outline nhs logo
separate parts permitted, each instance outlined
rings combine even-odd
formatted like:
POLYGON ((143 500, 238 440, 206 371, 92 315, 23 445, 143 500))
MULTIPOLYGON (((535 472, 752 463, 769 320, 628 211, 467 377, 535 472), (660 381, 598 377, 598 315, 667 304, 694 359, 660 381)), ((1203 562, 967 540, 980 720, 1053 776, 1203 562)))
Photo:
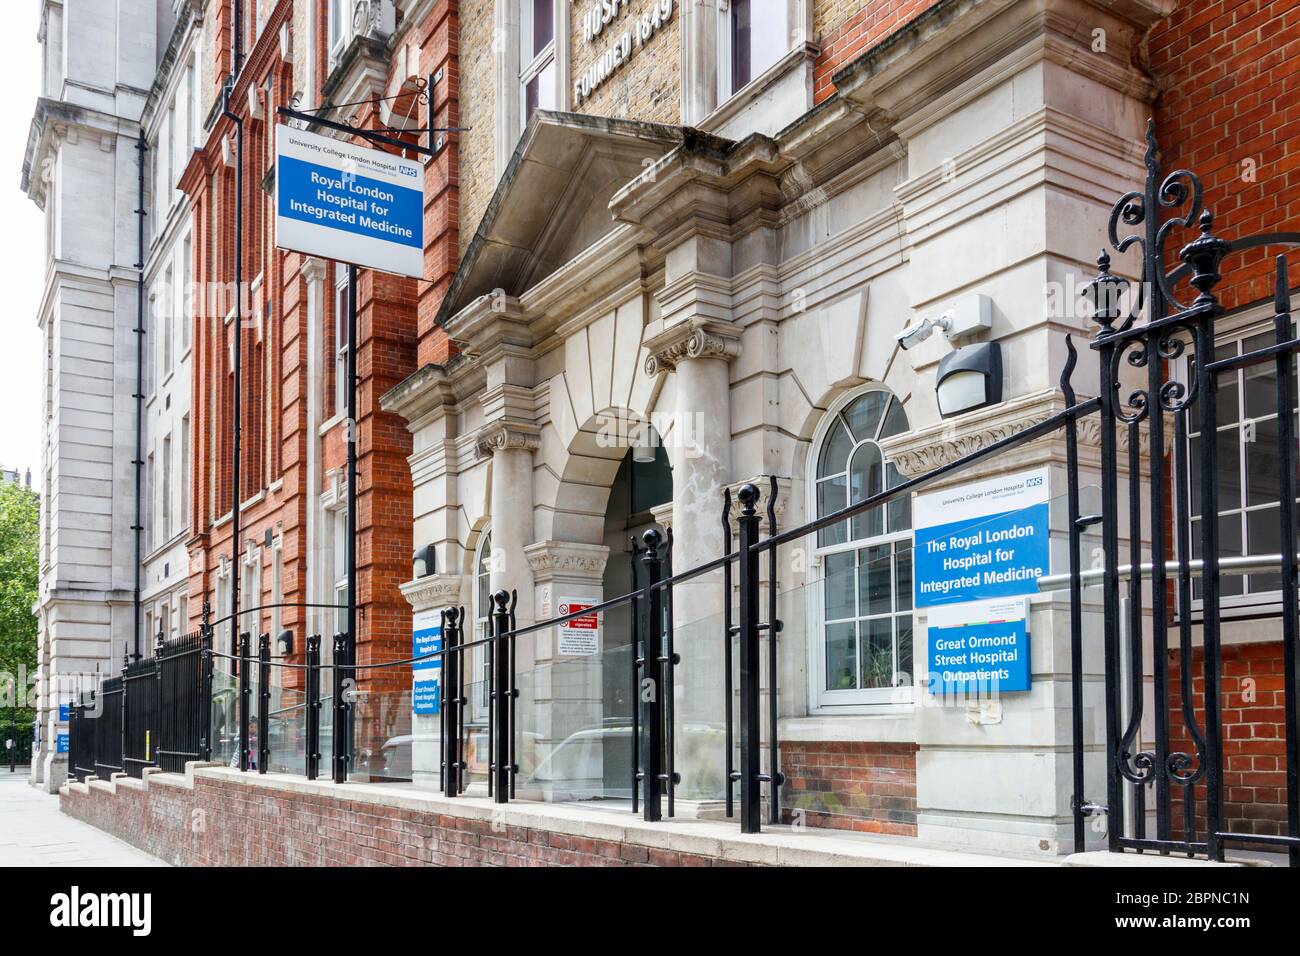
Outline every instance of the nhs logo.
POLYGON ((418 175, 418 169, 413 167, 409 168, 404 166, 399 166, 398 170, 401 174, 411 178, 416 178, 418 175))
POLYGON ((1045 476, 1040 475, 1038 476, 1029 477, 1026 481, 1026 488, 1041 487, 1045 481, 1045 476))

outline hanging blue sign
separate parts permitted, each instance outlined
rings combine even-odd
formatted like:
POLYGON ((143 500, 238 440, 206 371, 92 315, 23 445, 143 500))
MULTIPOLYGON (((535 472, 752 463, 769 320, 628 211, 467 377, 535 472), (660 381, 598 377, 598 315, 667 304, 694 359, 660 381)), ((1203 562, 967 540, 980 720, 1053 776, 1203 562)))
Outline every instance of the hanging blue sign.
POLYGON ((424 270, 423 212, 423 166, 402 157, 279 124, 276 128, 277 163, 275 180, 276 236, 277 247, 420 279, 424 270))
POLYGON ((994 478, 916 497, 915 507, 914 557, 915 606, 923 607, 1037 593, 1037 579, 1049 573, 1049 516, 1050 499, 1047 467, 1035 471, 994 478))

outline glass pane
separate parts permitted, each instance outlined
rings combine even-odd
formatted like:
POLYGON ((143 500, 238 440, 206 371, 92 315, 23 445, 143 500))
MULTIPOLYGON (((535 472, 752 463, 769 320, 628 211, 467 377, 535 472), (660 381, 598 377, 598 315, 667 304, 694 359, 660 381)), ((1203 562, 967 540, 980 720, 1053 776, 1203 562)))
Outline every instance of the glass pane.
POLYGON ((822 478, 845 471, 849 452, 853 449, 854 442, 845 429, 840 419, 837 417, 825 439, 818 466, 818 477, 822 478))
MULTIPOLYGON (((1241 514, 1220 516, 1218 528, 1219 540, 1219 553, 1221 557, 1240 556, 1242 543, 1241 532, 1241 514)), ((1222 596, 1241 595, 1244 589, 1243 577, 1239 575, 1221 575, 1219 588, 1222 596)), ((1202 522, 1198 520, 1191 523, 1193 560, 1201 558, 1203 552, 1201 539, 1202 529, 1202 522)), ((1203 598, 1203 588, 1202 577, 1193 578, 1193 596, 1198 599, 1203 598)))
POLYGON ((897 619, 898 645, 898 661, 897 666, 898 674, 896 686, 901 686, 911 683, 911 679, 914 673, 913 656, 913 630, 912 615, 900 615, 897 619))
POLYGON ((885 688, 894 686, 894 664, 893 653, 892 618, 887 617, 864 622, 861 682, 862 688, 885 688))
MULTIPOLYGON (((883 459, 879 449, 871 440, 857 447, 850 464, 850 504, 858 503, 881 492, 883 488, 883 459)), ((878 536, 884 532, 884 506, 879 506, 853 518, 853 539, 857 540, 878 536)))
POLYGON ((855 689, 856 651, 855 624, 851 622, 826 625, 826 686, 828 690, 855 689))
POLYGON ((1239 429, 1232 428, 1217 432, 1216 448, 1217 452, 1216 469, 1218 477, 1218 511, 1241 508, 1240 450, 1241 434, 1239 429))
POLYGON ((891 548, 888 544, 863 549, 858 552, 860 564, 859 579, 859 601, 860 613, 864 615, 889 614, 893 610, 891 588, 892 581, 891 548))
POLYGON ((895 563, 897 605, 899 610, 910 610, 912 606, 912 547, 908 544, 898 546, 895 563))
MULTIPOLYGON (((888 530, 892 532, 906 530, 911 527, 911 496, 909 492, 893 500, 888 505, 888 530)), ((893 464, 886 463, 887 487, 891 488, 895 487, 902 482, 902 478, 898 471, 893 464)))
POLYGON ((855 608, 854 591, 855 584, 852 552, 843 552, 826 556, 825 613, 825 618, 829 621, 854 618, 856 612, 855 608))
POLYGON ((1188 442, 1189 515, 1196 516, 1201 513, 1200 449, 1200 436, 1192 436, 1188 442))
POLYGON ((1247 461, 1247 505, 1255 505, 1280 501, 1280 466, 1278 450, 1278 420, 1273 418, 1247 422, 1243 431, 1247 461))
MULTIPOLYGON (((1248 419, 1277 414, 1277 405, 1275 364, 1272 360, 1244 368, 1245 388, 1245 414, 1248 419)), ((1273 344, 1274 337, 1272 332, 1249 337, 1243 341, 1243 352, 1248 353, 1273 344)))
POLYGON ((908 431, 909 427, 905 412, 899 400, 895 399, 890 402, 880 434, 881 438, 888 437, 908 431))
MULTIPOLYGON (((843 474, 834 478, 819 482, 817 486, 818 517, 833 513, 845 507, 847 503, 847 478, 843 474)), ((843 522, 819 531, 818 540, 819 546, 827 546, 841 543, 847 540, 847 522, 843 522)))
MULTIPOLYGON (((1216 416, 1218 425, 1229 424, 1240 420, 1238 374, 1236 370, 1219 374, 1217 383, 1216 416)), ((1218 346, 1215 351, 1215 359, 1224 359, 1237 355, 1236 342, 1218 346)))
MULTIPOLYGON (((1276 554, 1280 552, 1282 539, 1279 508, 1269 508, 1247 513, 1247 538, 1250 554, 1276 554)), ((1267 572, 1249 575, 1249 587, 1252 592, 1263 592, 1281 589, 1281 572, 1267 572)))
POLYGON ((553 0, 532 0, 533 23, 532 28, 533 47, 532 52, 533 57, 541 53, 552 40, 554 35, 553 20, 553 0))
POLYGON ((844 416, 854 437, 859 441, 876 438, 883 413, 890 397, 888 393, 881 391, 869 391, 853 401, 844 411, 844 416))

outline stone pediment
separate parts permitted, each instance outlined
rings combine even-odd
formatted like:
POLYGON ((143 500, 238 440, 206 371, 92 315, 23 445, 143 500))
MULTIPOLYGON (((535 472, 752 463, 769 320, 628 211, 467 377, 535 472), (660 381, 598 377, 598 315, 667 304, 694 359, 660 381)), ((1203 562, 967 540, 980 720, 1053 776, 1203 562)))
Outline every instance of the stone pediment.
POLYGON ((609 206, 611 197, 671 150, 703 134, 678 126, 537 110, 532 117, 469 246, 436 319, 445 328, 452 317, 475 299, 498 290, 517 298, 617 227, 609 206))

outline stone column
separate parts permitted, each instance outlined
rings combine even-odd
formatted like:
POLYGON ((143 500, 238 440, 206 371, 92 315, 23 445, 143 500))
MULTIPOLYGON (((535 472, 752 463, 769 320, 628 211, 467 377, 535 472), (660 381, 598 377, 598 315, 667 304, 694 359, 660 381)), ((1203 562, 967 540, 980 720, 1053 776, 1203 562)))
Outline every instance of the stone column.
MULTIPOLYGON (((731 429, 729 364, 740 352, 739 331, 728 322, 693 318, 678 323, 646 342, 649 352, 647 374, 675 370, 674 420, 665 438, 673 471, 672 526, 674 571, 684 571, 720 557, 729 547, 720 522, 724 490, 731 478, 731 429)), ((723 598, 721 573, 712 573, 673 588, 674 651, 683 657, 675 678, 676 771, 682 775, 678 795, 685 800, 715 800, 725 793, 720 775, 724 740, 720 630, 723 598)))
MULTIPOLYGON (((412 714, 411 732, 413 737, 410 757, 413 782, 417 788, 438 789, 441 785, 441 744, 439 736, 440 715, 412 714)), ((446 608, 465 603, 467 576, 455 574, 434 574, 402 584, 400 590, 416 615, 426 612, 438 612, 446 608)), ((440 681, 446 672, 445 667, 439 675, 440 681)))
MULTIPOLYGON (((604 766, 608 758, 616 759, 621 744, 630 747, 630 734, 624 739, 616 732, 601 734, 607 712, 604 697, 605 646, 603 628, 598 634, 596 655, 587 656, 561 654, 558 628, 532 636, 527 649, 520 645, 518 716, 524 732, 517 755, 520 766, 519 796, 548 800, 592 799, 606 795, 604 766), (587 748, 589 759, 572 761, 563 758, 553 761, 553 768, 580 768, 581 775, 565 773, 529 784, 532 773, 560 747, 587 748), (536 655, 530 667, 523 662, 531 653, 536 655)), ((604 600, 603 575, 609 552, 607 546, 547 540, 530 545, 524 551, 533 577, 536 614, 540 620, 557 616, 567 601, 597 604, 604 600)))
POLYGON ((478 433, 477 445, 480 455, 491 456, 491 524, 494 550, 489 579, 492 590, 518 591, 517 619, 521 624, 533 620, 533 580, 524 551, 534 538, 532 482, 533 454, 540 446, 539 430, 535 425, 499 419, 486 425, 478 433))

